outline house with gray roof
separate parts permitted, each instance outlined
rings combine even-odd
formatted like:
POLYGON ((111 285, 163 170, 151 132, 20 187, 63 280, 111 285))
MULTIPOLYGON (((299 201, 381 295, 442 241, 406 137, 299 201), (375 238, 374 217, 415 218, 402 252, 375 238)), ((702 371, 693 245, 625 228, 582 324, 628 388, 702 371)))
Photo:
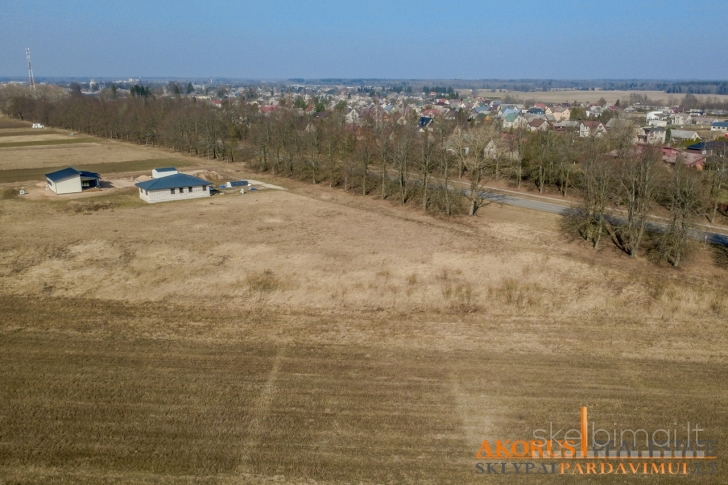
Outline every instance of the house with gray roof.
POLYGON ((672 129, 670 132, 671 137, 671 141, 678 142, 692 141, 697 142, 702 141, 698 133, 694 131, 686 130, 682 130, 672 129))
POLYGON ((142 200, 151 203, 189 199, 207 197, 211 195, 210 190, 212 183, 193 176, 181 173, 174 174, 137 183, 136 185, 139 189, 139 195, 142 200))

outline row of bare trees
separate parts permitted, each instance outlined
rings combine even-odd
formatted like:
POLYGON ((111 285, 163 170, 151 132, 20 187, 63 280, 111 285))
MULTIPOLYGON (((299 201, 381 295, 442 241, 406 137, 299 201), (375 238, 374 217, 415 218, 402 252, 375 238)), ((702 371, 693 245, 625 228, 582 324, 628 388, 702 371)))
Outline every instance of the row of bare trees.
POLYGON ((728 151, 720 146, 708 157, 703 171, 688 167, 679 155, 671 167, 664 163, 660 147, 648 145, 639 148, 627 144, 612 153, 613 159, 605 162, 604 154, 608 148, 607 139, 586 139, 584 158, 580 168, 580 181, 578 185, 582 198, 581 208, 573 216, 580 234, 598 248, 604 234, 608 234, 617 246, 632 257, 636 257, 640 248, 644 246, 646 233, 652 233, 653 241, 649 247, 658 251, 661 257, 678 267, 690 243, 698 234, 697 224, 702 219, 714 223, 722 191, 728 180, 728 151))
POLYGON ((506 180, 518 187, 528 183, 541 193, 551 188, 566 196, 575 188, 583 202, 576 224, 579 233, 597 248, 605 236, 626 253, 636 257, 648 233, 652 239, 657 229, 656 249, 675 266, 679 264, 701 214, 714 221, 727 184, 728 170, 726 150, 717 150, 710 156, 702 173, 677 162, 673 169, 664 164, 659 148, 647 146, 638 150, 633 126, 619 123, 603 138, 580 138, 576 132, 531 132, 520 130, 504 133, 496 122, 478 123, 464 121, 466 117, 451 121, 441 120, 423 130, 418 127, 416 117, 383 123, 380 116, 361 117, 358 125, 345 124, 345 106, 311 117, 283 107, 264 115, 253 105, 224 102, 222 107, 186 98, 131 97, 114 99, 73 95, 58 99, 0 92, 0 109, 12 117, 134 143, 163 147, 206 158, 247 163, 252 169, 334 187, 364 195, 373 194, 400 204, 416 204, 429 213, 474 215, 485 202, 490 181, 506 180), (655 211, 661 211, 663 219, 654 219, 655 211))

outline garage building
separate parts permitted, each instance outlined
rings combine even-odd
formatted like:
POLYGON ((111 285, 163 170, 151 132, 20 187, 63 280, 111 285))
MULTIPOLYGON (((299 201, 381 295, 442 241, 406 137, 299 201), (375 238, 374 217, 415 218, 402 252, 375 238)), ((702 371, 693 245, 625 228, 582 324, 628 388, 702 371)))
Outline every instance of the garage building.
POLYGON ((100 187, 100 176, 98 173, 75 170, 72 166, 58 171, 46 174, 47 184, 47 188, 59 195, 73 193, 78 193, 87 189, 100 187))

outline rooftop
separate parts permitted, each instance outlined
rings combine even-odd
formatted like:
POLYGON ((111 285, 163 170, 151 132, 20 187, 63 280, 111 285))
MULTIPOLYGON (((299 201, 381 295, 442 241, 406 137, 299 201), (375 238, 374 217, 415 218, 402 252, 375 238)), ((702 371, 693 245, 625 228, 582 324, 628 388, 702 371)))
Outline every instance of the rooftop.
POLYGON ((185 187, 212 185, 211 183, 202 179, 185 174, 179 173, 165 177, 137 183, 136 186, 145 190, 161 190, 185 187))
POLYGON ((46 174, 45 173, 46 178, 54 182, 60 181, 74 176, 78 176, 92 178, 100 178, 99 174, 92 172, 80 171, 71 167, 67 168, 46 174))

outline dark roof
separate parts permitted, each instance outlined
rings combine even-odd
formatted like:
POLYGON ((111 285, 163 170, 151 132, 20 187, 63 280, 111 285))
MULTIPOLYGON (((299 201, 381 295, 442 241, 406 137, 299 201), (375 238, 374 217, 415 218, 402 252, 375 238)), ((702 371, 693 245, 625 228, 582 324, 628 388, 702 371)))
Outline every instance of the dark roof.
POLYGON ((76 176, 79 176, 91 178, 100 178, 98 173, 82 171, 77 170, 71 167, 69 167, 58 171, 45 174, 46 178, 54 182, 60 181, 69 178, 76 176))
POLYGON ((165 172, 176 171, 176 168, 172 167, 166 167, 162 168, 155 168, 154 170, 158 172, 165 172))
POLYGON ((184 187, 211 185, 210 182, 188 175, 180 173, 160 178, 137 183, 136 186, 145 190, 160 190, 184 187))
POLYGON ((708 151, 712 151, 720 149, 728 146, 728 142, 724 141, 708 141, 706 142, 701 142, 690 145, 687 148, 687 150, 702 151, 704 150, 708 151))
POLYGON ((728 127, 728 121, 716 121, 712 123, 711 126, 722 127, 728 127))
POLYGON ((432 118, 430 117, 421 116, 418 122, 418 126, 419 128, 423 128, 427 126, 432 120, 432 118))

